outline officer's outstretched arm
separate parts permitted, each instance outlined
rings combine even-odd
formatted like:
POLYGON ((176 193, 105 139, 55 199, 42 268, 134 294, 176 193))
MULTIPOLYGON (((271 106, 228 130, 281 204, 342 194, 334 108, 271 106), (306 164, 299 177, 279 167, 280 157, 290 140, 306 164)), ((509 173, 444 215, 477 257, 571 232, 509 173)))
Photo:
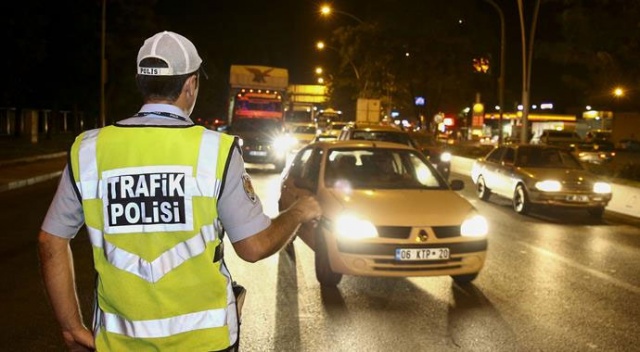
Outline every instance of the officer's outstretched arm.
POLYGON ((68 239, 53 235, 45 231, 41 231, 38 237, 38 247, 41 270, 46 290, 57 320, 61 327, 64 341, 71 350, 91 350, 95 349, 93 334, 83 323, 75 285, 73 259, 68 239))
POLYGON ((276 218, 272 219, 271 225, 264 230, 254 235, 240 241, 233 243, 234 248, 239 257, 248 262, 254 262, 272 255, 281 249, 291 238, 300 224, 315 220, 320 218, 322 214, 320 206, 314 197, 310 196, 298 199, 291 207, 279 214, 276 218))

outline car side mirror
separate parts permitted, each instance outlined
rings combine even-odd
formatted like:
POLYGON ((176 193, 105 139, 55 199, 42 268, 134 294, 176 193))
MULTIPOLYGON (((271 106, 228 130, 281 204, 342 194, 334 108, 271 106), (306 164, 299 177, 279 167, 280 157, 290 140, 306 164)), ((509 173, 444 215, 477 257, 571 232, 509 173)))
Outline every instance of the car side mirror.
POLYGON ((463 190, 464 188, 464 183, 462 180, 456 179, 454 179, 450 181, 450 186, 452 190, 456 191, 463 190))

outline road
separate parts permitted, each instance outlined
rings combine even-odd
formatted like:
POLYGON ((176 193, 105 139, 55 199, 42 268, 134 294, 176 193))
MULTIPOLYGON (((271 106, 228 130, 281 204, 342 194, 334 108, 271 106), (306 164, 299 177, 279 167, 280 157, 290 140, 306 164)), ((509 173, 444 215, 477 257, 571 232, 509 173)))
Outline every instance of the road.
MULTIPOLYGON (((254 264, 246 263, 237 258, 231 246, 227 246, 226 260, 235 279, 248 289, 241 330, 242 351, 624 351, 640 350, 640 291, 640 223, 606 214, 604 220, 590 220, 584 213, 576 211, 544 212, 525 217, 516 216, 505 201, 491 199, 489 203, 477 201, 469 179, 465 179, 467 188, 461 192, 491 221, 491 234, 486 266, 474 284, 467 287, 457 287, 448 277, 393 279, 345 277, 336 289, 321 289, 315 278, 312 252, 299 240, 295 241, 295 257, 281 253, 254 264)), ((3 242, 0 258, 4 283, 0 289, 0 299, 3 303, 3 328, 0 332, 0 351, 64 351, 39 278, 35 245, 37 231, 55 190, 56 181, 47 182, 0 194, 1 218, 8 228, 1 232, 3 242)), ((93 277, 89 247, 85 231, 81 232, 73 243, 82 305, 88 321, 93 277)), ((270 215, 276 215, 279 175, 250 168, 256 189, 270 215)))

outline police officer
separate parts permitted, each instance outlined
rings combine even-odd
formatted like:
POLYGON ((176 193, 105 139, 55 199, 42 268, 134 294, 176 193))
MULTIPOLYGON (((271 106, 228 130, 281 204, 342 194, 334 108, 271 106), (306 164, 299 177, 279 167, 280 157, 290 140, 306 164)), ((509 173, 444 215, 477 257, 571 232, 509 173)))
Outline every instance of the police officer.
POLYGON ((148 38, 138 52, 136 81, 145 103, 138 113, 111 126, 84 132, 77 137, 70 151, 70 163, 63 174, 56 194, 42 225, 38 240, 42 273, 46 289, 67 346, 73 350, 124 351, 128 350, 231 351, 237 349, 239 320, 231 277, 222 257, 223 232, 227 233, 236 253, 244 260, 253 262, 272 255, 287 243, 298 225, 318 218, 322 214, 317 201, 311 197, 303 198, 273 219, 265 215, 259 198, 254 192, 235 137, 195 126, 189 117, 195 104, 201 77, 201 59, 194 45, 186 38, 176 33, 164 31, 148 38), (84 223, 91 241, 96 272, 96 305, 93 328, 89 329, 83 323, 75 288, 73 263, 69 243, 84 223))

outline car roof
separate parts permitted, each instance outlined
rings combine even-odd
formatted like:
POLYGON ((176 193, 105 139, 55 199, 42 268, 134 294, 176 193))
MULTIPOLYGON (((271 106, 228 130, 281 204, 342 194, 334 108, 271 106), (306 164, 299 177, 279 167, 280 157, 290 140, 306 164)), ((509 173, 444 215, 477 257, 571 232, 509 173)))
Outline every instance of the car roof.
POLYGON ((400 149, 412 151, 416 150, 408 145, 389 142, 378 141, 362 140, 329 140, 327 141, 323 141, 315 142, 314 146, 326 149, 351 148, 379 148, 396 149, 400 149))
MULTIPOLYGON (((569 148, 565 147, 556 145, 542 144, 517 143, 512 143, 510 144, 506 144, 502 146, 507 147, 513 147, 517 149, 521 148, 534 149, 553 149, 566 150, 569 148)), ((496 146, 496 148, 497 148, 501 146, 496 146)))
POLYGON ((392 125, 387 125, 378 123, 366 122, 357 122, 346 126, 346 128, 353 129, 361 130, 384 131, 392 131, 402 133, 409 133, 401 129, 392 125))

